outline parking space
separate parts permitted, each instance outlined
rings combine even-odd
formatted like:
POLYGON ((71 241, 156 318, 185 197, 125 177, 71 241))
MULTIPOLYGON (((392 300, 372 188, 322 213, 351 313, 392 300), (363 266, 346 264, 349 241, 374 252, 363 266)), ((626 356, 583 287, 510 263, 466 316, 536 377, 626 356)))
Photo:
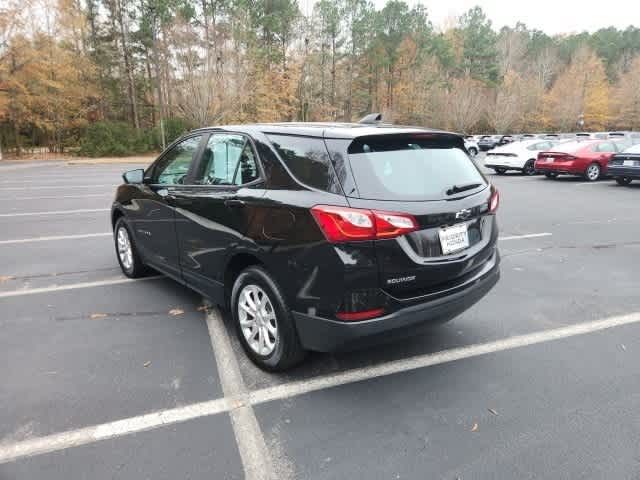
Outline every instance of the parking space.
POLYGON ((488 174, 500 191, 502 280, 485 299, 454 321, 435 329, 419 331, 406 340, 355 352, 311 355, 305 364, 289 373, 274 375, 260 371, 247 360, 226 317, 223 338, 211 338, 212 326, 199 296, 165 277, 128 281, 118 272, 107 210, 122 171, 134 166, 56 166, 1 170, 0 197, 0 366, 0 460, 0 478, 322 478, 502 478, 545 477, 624 478, 637 471, 637 389, 640 318, 600 325, 593 321, 640 312, 637 273, 640 269, 640 228, 637 212, 637 188, 619 188, 608 180, 586 185, 583 181, 488 174), (135 420, 151 413, 221 401, 213 409, 198 408, 183 418, 146 424, 135 420), (73 440, 71 432, 124 419, 113 434, 73 440), (557 336, 558 328, 588 325, 557 336), (50 438, 41 449, 27 443, 50 438), (518 336, 526 339, 512 344, 499 343, 518 336), (265 460, 264 477, 254 467, 265 460), (247 439, 246 431, 262 438, 247 439), (617 440, 601 444, 615 433, 617 440), (239 376, 230 375, 237 364, 239 376))
POLYGON ((20 440, 32 435, 40 436, 88 425, 106 422, 219 397, 221 393, 215 363, 202 313, 198 309, 202 299, 166 278, 127 284, 40 294, 36 298, 20 296, 2 299, 3 323, 3 365, 15 366, 4 375, 0 402, 5 419, 0 423, 0 437, 20 440))

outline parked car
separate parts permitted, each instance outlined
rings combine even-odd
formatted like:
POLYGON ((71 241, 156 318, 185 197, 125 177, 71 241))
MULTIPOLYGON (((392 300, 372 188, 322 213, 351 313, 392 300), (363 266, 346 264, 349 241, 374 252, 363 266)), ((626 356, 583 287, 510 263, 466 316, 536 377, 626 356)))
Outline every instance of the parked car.
POLYGON ((464 137, 464 141, 465 147, 467 151, 471 157, 475 157, 479 152, 480 150, 478 144, 473 136, 469 135, 464 137))
POLYGON ((612 156, 620 150, 614 141, 607 140, 589 140, 561 143, 548 151, 540 152, 535 163, 536 171, 543 173, 549 178, 555 178, 561 174, 579 175, 584 177, 589 181, 596 181, 606 174, 608 162, 612 156))
POLYGON ((594 139, 593 134, 592 134, 588 132, 578 132, 580 133, 576 133, 575 136, 577 140, 587 140, 594 139))
POLYGON ((608 169, 609 175, 613 177, 619 185, 628 185, 635 179, 640 179, 640 145, 636 144, 620 153, 614 154, 608 164, 608 169))
POLYGON ((357 124, 297 124, 238 125, 195 130, 176 141, 147 168, 124 173, 125 183, 118 187, 111 214, 117 258, 126 277, 140 277, 148 266, 171 277, 230 310, 240 342, 252 361, 265 370, 284 370, 301 361, 306 350, 331 351, 413 334, 418 326, 448 321, 481 299, 499 280, 498 230, 495 215, 499 200, 497 190, 487 181, 466 153, 461 135, 432 130, 357 124))
POLYGON ((487 151, 492 149, 498 146, 504 145, 515 141, 514 137, 510 135, 484 135, 478 143, 481 151, 487 151))
POLYGON ((536 173, 535 164, 537 158, 538 152, 551 149, 556 143, 552 141, 548 140, 533 139, 516 142, 495 148, 487 152, 484 162, 485 167, 493 169, 498 174, 503 174, 510 170, 520 171, 526 175, 533 175, 536 173))
POLYGON ((549 140, 560 140, 561 137, 560 134, 552 133, 542 133, 544 134, 540 134, 539 137, 540 139, 549 140))
POLYGON ((481 151, 487 151, 492 149, 496 147, 499 141, 499 136, 485 135, 480 138, 478 145, 481 151))

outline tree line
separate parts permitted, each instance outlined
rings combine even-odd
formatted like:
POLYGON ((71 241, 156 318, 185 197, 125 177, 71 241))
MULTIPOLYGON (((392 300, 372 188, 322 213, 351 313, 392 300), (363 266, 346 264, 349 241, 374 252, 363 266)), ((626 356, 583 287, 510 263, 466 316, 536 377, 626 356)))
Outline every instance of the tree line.
POLYGON ((367 0, 291 0, 10 0, 0 7, 0 144, 15 151, 38 144, 56 152, 76 148, 90 154, 122 154, 160 148, 186 128, 225 123, 287 121, 352 121, 372 111, 382 112, 387 121, 470 132, 566 131, 640 128, 640 29, 632 26, 622 30, 611 27, 594 32, 551 36, 523 24, 497 29, 479 6, 434 27, 424 6, 411 7, 402 0, 389 0, 379 11, 367 0))

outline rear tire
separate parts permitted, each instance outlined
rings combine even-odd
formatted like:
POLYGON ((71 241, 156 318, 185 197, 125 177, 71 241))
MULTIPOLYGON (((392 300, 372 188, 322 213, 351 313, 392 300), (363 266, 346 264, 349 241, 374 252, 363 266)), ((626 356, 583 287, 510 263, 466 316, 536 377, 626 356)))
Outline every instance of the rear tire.
POLYGON ((618 185, 625 186, 629 185, 632 181, 632 179, 628 177, 616 177, 615 179, 618 185))
POLYGON ((142 261, 136 246, 134 238, 128 225, 124 217, 120 217, 117 221, 114 228, 114 240, 118 262, 124 274, 130 278, 138 278, 148 274, 148 269, 142 261))
POLYGON ((468 151, 472 158, 475 158, 478 154, 478 150, 476 148, 472 147, 468 149, 468 151))
POLYGON ((286 370, 301 362, 307 354, 300 342, 291 312, 279 287, 266 270, 258 266, 251 266, 241 272, 235 280, 231 295, 231 311, 238 338, 248 356, 259 368, 273 372, 286 370))
POLYGON ((532 158, 525 163, 523 170, 523 174, 527 176, 532 176, 536 174, 535 166, 535 162, 532 158))
POLYGON ((494 168, 495 172, 499 175, 503 175, 505 174, 507 170, 504 168, 494 168))
POLYGON ((601 175, 601 168, 599 164, 595 162, 594 162, 588 166, 586 170, 584 175, 586 180, 592 182, 599 180, 601 175))
POLYGON ((546 172, 545 175, 546 178, 549 179, 556 179, 558 176, 558 174, 553 172, 546 172))

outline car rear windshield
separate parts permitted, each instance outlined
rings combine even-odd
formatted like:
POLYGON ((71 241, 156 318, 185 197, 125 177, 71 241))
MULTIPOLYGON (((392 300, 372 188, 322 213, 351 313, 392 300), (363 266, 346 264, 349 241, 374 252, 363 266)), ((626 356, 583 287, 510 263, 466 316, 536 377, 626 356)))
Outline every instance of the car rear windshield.
POLYGON ((360 198, 380 200, 409 201, 439 200, 452 197, 446 192, 454 187, 466 187, 462 196, 484 188, 487 184, 484 178, 468 155, 452 141, 443 141, 437 138, 393 137, 376 136, 360 138, 351 143, 348 150, 350 163, 360 198))

